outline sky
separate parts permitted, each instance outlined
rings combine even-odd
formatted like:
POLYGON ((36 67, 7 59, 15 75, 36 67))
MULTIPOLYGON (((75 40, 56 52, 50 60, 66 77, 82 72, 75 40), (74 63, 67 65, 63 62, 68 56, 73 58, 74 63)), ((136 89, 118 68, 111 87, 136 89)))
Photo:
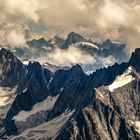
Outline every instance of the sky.
POLYGON ((117 41, 126 42, 128 47, 127 46, 127 51, 130 52, 136 48, 140 46, 140 38, 139 40, 140 32, 140 1, 138 0, 77 0, 0 0, 0 33, 1 43, 7 42, 13 44, 13 45, 25 42, 27 38, 36 38, 41 36, 45 36, 47 38, 51 37, 55 35, 66 36, 69 32, 74 31, 83 35, 91 38, 94 40, 104 40, 108 38, 117 41))

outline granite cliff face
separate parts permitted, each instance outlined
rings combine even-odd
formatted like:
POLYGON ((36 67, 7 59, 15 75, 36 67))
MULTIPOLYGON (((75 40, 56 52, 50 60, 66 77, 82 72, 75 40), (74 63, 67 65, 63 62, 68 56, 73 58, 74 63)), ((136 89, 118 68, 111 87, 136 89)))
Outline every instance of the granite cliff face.
POLYGON ((31 62, 26 66, 9 51, 5 49, 0 49, 0 55, 2 72, 0 76, 5 78, 0 83, 1 88, 6 87, 11 87, 18 86, 14 92, 15 97, 9 105, 7 110, 5 110, 5 114, 2 118, 1 127, 1 139, 5 138, 14 139, 65 139, 82 140, 86 139, 93 140, 125 140, 130 139, 134 140, 140 139, 140 95, 139 80, 140 76, 139 72, 140 68, 140 63, 139 59, 140 53, 140 49, 136 49, 132 55, 130 61, 126 63, 118 64, 97 70, 93 73, 89 75, 85 74, 80 65, 76 65, 68 69, 59 69, 55 72, 48 70, 47 67, 42 66, 37 62, 31 62), (19 135, 14 137, 11 135, 19 135))

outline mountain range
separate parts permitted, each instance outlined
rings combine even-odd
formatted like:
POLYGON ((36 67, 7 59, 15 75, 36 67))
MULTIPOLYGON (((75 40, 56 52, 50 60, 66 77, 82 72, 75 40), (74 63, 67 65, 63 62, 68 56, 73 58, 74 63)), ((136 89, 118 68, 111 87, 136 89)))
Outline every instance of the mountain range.
MULTIPOLYGON (((13 48, 10 44, 6 45, 7 49, 11 49, 16 56, 21 60, 23 61, 24 59, 31 60, 37 60, 41 63, 48 61, 56 65, 61 65, 70 66, 79 63, 85 71, 90 71, 94 69, 95 71, 98 67, 99 68, 114 64, 116 62, 120 63, 128 60, 130 56, 128 54, 126 50, 126 45, 127 44, 118 42, 112 41, 109 39, 99 42, 93 41, 93 40, 86 37, 84 37, 77 33, 73 32, 70 32, 66 38, 66 39, 56 36, 53 38, 48 40, 44 38, 35 39, 26 41, 26 43, 22 46, 18 46, 13 48), (89 63, 83 63, 70 61, 69 64, 58 63, 59 61, 55 59, 56 60, 53 60, 56 54, 57 55, 62 55, 64 51, 65 52, 71 55, 72 55, 72 51, 68 51, 72 48, 74 48, 74 51, 77 51, 83 55, 83 54, 89 58, 89 57, 95 60, 94 62, 92 61, 87 62, 89 63), (50 54, 54 54, 54 56, 50 58, 47 58, 52 55, 50 54), (104 59, 108 60, 106 65, 104 59)), ((77 55, 73 57, 76 59, 77 55)), ((84 58, 79 58, 82 59, 86 59, 84 58)))
MULTIPOLYGON (((129 61, 118 64, 116 62, 114 65, 98 69, 94 72, 88 75, 83 70, 79 64, 74 65, 71 67, 56 67, 50 64, 43 65, 36 61, 30 61, 26 65, 16 57, 14 53, 7 49, 1 47, 0 52, 0 135, 1 139, 20 140, 47 140, 51 139, 62 140, 130 140, 140 140, 140 81, 140 49, 138 48, 133 52, 129 61)), ((93 44, 99 47, 103 52, 95 48, 90 49, 89 53, 93 53, 91 50, 94 49, 95 54, 106 56, 106 53, 110 53, 117 57, 116 51, 115 49, 121 50, 119 46, 124 49, 124 45, 120 45, 112 48, 112 43, 109 39, 105 42, 93 44), (111 47, 113 52, 107 51, 111 47)), ((83 42, 84 38, 74 33, 71 33, 65 43, 62 43, 61 49, 67 49, 71 43, 83 42)), ((34 47, 39 47, 35 40, 32 41, 36 43, 27 42, 34 47)), ((86 40, 83 46, 81 43, 80 48, 85 49, 84 45, 92 42, 86 40)), ((44 46, 45 40, 41 39, 44 43, 38 43, 44 46)))

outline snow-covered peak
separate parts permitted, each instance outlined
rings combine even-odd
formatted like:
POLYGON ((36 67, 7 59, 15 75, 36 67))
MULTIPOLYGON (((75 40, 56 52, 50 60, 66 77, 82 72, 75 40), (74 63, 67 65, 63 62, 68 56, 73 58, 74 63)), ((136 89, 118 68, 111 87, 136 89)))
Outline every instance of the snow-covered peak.
POLYGON ((115 81, 110 85, 108 87, 111 92, 112 92, 116 89, 125 85, 129 83, 135 79, 132 75, 133 69, 134 68, 130 67, 121 75, 116 77, 115 81))

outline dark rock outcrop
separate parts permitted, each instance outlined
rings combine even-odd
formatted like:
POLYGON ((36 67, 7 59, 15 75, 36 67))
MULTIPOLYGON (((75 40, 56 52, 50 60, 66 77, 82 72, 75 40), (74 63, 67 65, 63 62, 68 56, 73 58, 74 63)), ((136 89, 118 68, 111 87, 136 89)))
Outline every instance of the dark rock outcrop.
POLYGON ((84 140, 86 139, 91 140, 119 140, 138 139, 136 140, 140 139, 140 135, 135 131, 133 127, 129 126, 124 118, 120 115, 112 108, 106 105, 99 101, 97 101, 92 105, 91 105, 88 107, 83 108, 80 113, 65 126, 60 134, 57 138, 59 140, 59 139, 84 140))
POLYGON ((86 40, 80 35, 74 32, 70 32, 72 33, 69 33, 65 42, 62 46, 62 49, 66 49, 71 45, 81 41, 82 41, 86 40))
POLYGON ((23 77, 24 77, 26 73, 26 69, 25 67, 20 60, 15 57, 10 51, 3 48, 0 51, 0 86, 7 87, 16 87, 14 86, 18 85, 19 81, 21 81, 23 77))

